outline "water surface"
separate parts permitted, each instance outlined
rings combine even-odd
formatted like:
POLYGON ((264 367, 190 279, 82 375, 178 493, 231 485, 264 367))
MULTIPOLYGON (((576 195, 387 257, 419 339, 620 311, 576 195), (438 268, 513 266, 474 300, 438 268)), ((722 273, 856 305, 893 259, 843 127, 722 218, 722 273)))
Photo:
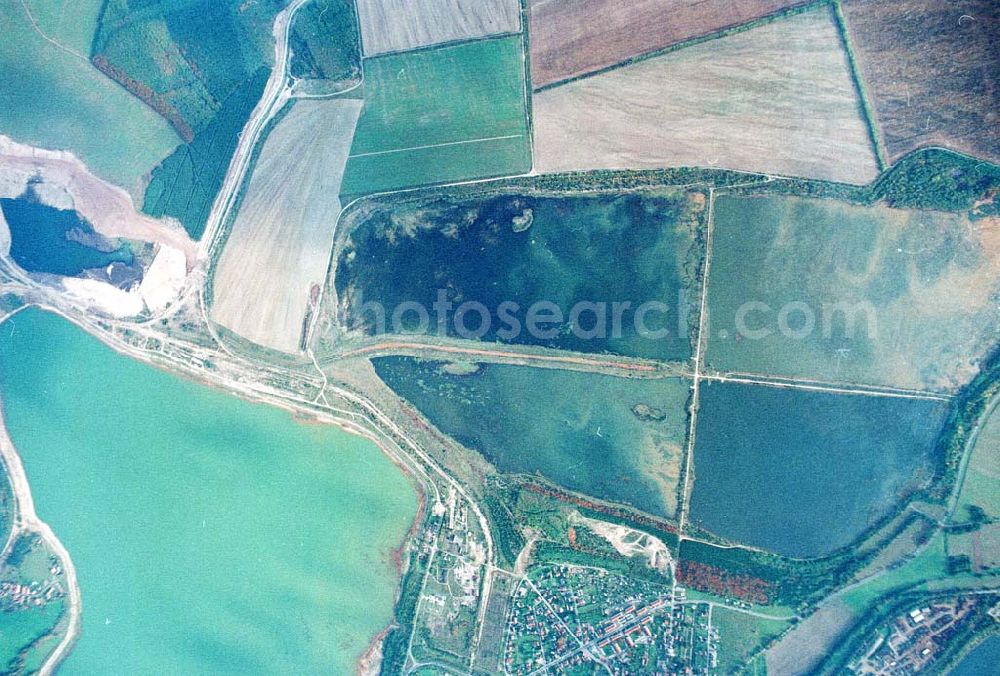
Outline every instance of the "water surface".
POLYGON ((681 378, 637 379, 598 374, 497 364, 481 365, 471 374, 450 373, 444 364, 405 357, 386 357, 372 360, 378 375, 395 391, 423 413, 435 426, 467 447, 481 453, 503 473, 538 474, 566 488, 609 501, 627 504, 657 516, 674 516, 683 447, 686 437, 686 407, 691 381, 681 378))
POLYGON ((947 407, 935 401, 826 393, 743 384, 713 383, 702 386, 694 456, 694 481, 691 503, 691 521, 727 538, 795 557, 821 556, 846 545, 885 516, 910 491, 928 482, 940 463, 933 451, 947 407))
POLYGON ((286 412, 246 402, 124 358, 59 317, 30 309, 0 326, 0 385, 9 432, 22 455, 39 516, 48 522, 69 551, 77 569, 84 606, 81 637, 61 673, 351 673, 359 653, 390 620, 397 579, 390 553, 402 540, 416 510, 416 495, 406 477, 371 443, 333 428, 295 424, 286 412))
POLYGON ((950 676, 995 676, 1000 675, 1000 635, 993 635, 983 641, 975 648, 950 672, 950 676))
POLYGON ((63 210, 42 204, 31 195, 15 199, 0 199, 0 207, 11 234, 11 258, 22 268, 27 271, 69 276, 75 276, 88 269, 103 268, 115 262, 131 265, 134 259, 130 248, 123 243, 108 251, 102 251, 77 240, 91 238, 104 239, 95 235, 92 226, 72 210, 63 210))

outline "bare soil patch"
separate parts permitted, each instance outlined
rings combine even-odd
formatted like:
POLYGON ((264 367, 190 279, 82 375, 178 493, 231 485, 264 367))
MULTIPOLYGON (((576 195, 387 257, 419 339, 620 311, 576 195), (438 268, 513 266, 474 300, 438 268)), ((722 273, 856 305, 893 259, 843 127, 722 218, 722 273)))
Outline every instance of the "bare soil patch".
POLYGON ((992 0, 848 0, 845 9, 849 32, 875 112, 889 160, 894 160, 919 147, 937 145, 997 161, 1000 157, 1000 86, 997 81, 1000 64, 1000 3, 992 0))
POLYGON ((799 0, 633 0, 629 2, 618 0, 530 0, 531 59, 533 87, 537 88, 624 62, 631 58, 692 39, 737 26, 795 5, 805 4, 799 0))
POLYGON ((518 0, 358 0, 357 7, 361 25, 364 54, 368 56, 390 52, 409 50, 430 45, 497 34, 520 31, 520 5, 518 0))

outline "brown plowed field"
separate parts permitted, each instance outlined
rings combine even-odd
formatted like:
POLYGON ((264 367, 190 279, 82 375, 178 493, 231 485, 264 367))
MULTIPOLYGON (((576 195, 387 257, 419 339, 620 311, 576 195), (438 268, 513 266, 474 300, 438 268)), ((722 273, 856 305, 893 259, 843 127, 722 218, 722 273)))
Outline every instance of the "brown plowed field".
POLYGON ((921 146, 940 145, 995 161, 1000 159, 1000 55, 1000 3, 992 0, 849 0, 845 8, 849 31, 868 91, 873 103, 887 154, 891 161, 921 146))
POLYGON ((795 5, 806 4, 798 0, 530 0, 531 65, 533 86, 537 88, 621 63, 633 57, 745 23, 795 5))

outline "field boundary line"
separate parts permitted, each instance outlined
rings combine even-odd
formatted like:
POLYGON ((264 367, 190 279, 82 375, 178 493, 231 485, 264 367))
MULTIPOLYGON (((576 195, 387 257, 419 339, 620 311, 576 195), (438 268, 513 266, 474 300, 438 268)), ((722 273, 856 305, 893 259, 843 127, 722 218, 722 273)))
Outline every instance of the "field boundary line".
POLYGON ((741 376, 728 376, 720 374, 700 374, 699 379, 715 382, 747 384, 789 389, 832 393, 838 394, 868 396, 949 402, 953 398, 948 395, 932 393, 922 393, 910 391, 898 391, 874 388, 856 387, 845 387, 829 384, 812 384, 801 382, 774 380, 741 376))
POLYGON ((692 384, 687 449, 683 472, 683 482, 681 486, 681 494, 677 510, 678 560, 688 514, 692 480, 693 457, 695 448, 697 416, 699 406, 700 380, 704 377, 701 372, 704 356, 703 346, 707 348, 707 324, 708 296, 712 250, 715 192, 714 186, 708 189, 708 211, 706 219, 705 255, 700 293, 699 320, 694 357, 694 371, 692 375, 692 384))
POLYGON ((879 171, 884 172, 889 166, 886 156, 886 152, 873 107, 870 99, 850 36, 847 19, 843 12, 841 0, 831 0, 832 11, 838 34, 847 59, 851 77, 858 98, 858 102, 868 130, 869 140, 872 145, 879 171))
POLYGON ((485 142, 518 138, 522 138, 526 136, 525 134, 513 134, 507 135, 463 140, 409 147, 405 148, 368 152, 349 155, 348 160, 356 158, 385 155, 443 147, 478 143, 485 142))
POLYGON ((641 63, 641 62, 667 55, 673 52, 714 40, 724 38, 754 29, 784 18, 792 17, 829 4, 830 0, 808 0, 800 4, 791 6, 741 24, 731 25, 703 35, 689 38, 670 45, 635 55, 623 61, 591 71, 549 83, 533 90, 533 94, 537 94, 566 85, 641 63))
POLYGON ((531 65, 530 42, 530 8, 527 0, 519 0, 519 19, 521 27, 522 91, 530 157, 530 173, 535 174, 535 141, 531 65))
POLYGON ((712 369, 701 377, 716 380, 750 380, 766 383, 786 384, 792 386, 805 386, 818 387, 826 389, 855 390, 876 393, 883 393, 907 395, 926 398, 937 398, 943 400, 952 400, 955 395, 948 392, 900 387, 870 383, 816 379, 800 377, 793 377, 764 373, 736 371, 726 371, 712 369))
MULTIPOLYGON (((519 36, 523 33, 523 24, 518 30, 487 34, 478 36, 457 38, 441 42, 417 46, 406 49, 400 49, 370 54, 364 52, 362 36, 362 58, 369 60, 395 56, 425 53, 440 49, 460 47, 479 42, 508 39, 519 36)), ((359 31, 360 29, 360 15, 359 17, 359 31)))
POLYGON ((64 45, 41 30, 26 1, 27 0, 20 0, 20 3, 29 21, 34 29, 42 38, 55 46, 59 49, 73 56, 82 60, 90 66, 93 67, 88 57, 77 51, 64 45))
POLYGON ((539 363, 524 365, 529 368, 545 368, 589 372, 588 367, 603 368, 623 371, 635 377, 643 373, 650 379, 667 378, 690 378, 692 374, 686 368, 685 361, 662 361, 617 355, 580 353, 535 346, 498 344, 481 342, 437 344, 401 335, 398 340, 381 341, 349 349, 332 356, 324 356, 323 362, 359 357, 370 358, 393 356, 408 356, 414 353, 423 353, 422 358, 448 360, 445 355, 470 356, 477 363, 508 363, 520 360, 539 363))

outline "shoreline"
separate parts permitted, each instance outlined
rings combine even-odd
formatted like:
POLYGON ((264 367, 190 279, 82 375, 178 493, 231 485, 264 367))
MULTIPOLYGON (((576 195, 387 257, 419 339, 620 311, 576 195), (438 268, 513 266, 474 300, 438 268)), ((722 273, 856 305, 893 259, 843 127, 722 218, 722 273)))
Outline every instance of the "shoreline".
MULTIPOLYGON (((333 426, 346 433, 372 442, 406 478, 416 492, 417 504, 414 517, 397 546, 388 552, 396 577, 395 584, 397 596, 401 589, 404 571, 396 562, 397 557, 420 529, 428 502, 428 493, 433 491, 433 480, 386 435, 352 420, 297 405, 294 401, 274 398, 266 393, 228 386, 209 376, 167 366, 131 353, 66 313, 59 308, 37 303, 30 303, 0 317, 0 326, 21 312, 33 307, 47 313, 55 314, 111 349, 121 357, 135 361, 170 375, 254 404, 272 407, 286 411, 295 424, 307 426, 333 426)), ((69 653, 79 636, 82 611, 82 601, 75 570, 68 552, 48 525, 41 521, 36 514, 28 480, 19 455, 7 432, 3 415, 3 399, 0 391, 0 458, 8 472, 15 501, 15 518, 10 541, 20 532, 34 532, 44 539, 63 563, 69 592, 69 620, 66 635, 38 672, 43 676, 51 675, 69 653)), ((365 664, 371 667, 376 656, 380 663, 382 642, 395 622, 395 607, 394 603, 386 628, 373 635, 368 645, 355 659, 356 670, 361 674, 365 664)))
POLYGON ((80 634, 82 607, 82 599, 75 568, 69 553, 49 526, 37 516, 26 473, 20 457, 8 433, 3 416, 3 401, 0 397, 0 458, 11 484, 15 505, 15 514, 10 543, 20 534, 33 533, 40 537, 61 562, 67 583, 68 619, 64 636, 41 665, 38 673, 44 676, 51 675, 67 656, 80 634))

